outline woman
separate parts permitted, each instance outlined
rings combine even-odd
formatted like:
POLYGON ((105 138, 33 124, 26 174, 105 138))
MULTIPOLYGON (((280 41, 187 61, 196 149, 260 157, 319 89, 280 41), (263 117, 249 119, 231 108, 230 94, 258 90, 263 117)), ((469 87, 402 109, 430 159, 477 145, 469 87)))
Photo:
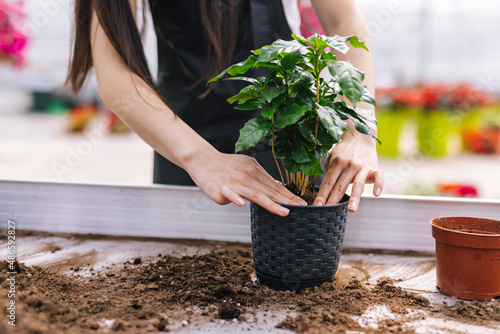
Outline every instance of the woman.
MULTIPOLYGON (((251 50, 270 43, 277 38, 290 39, 290 30, 284 12, 283 3, 290 5, 293 0, 149 0, 158 41, 159 72, 157 85, 153 80, 148 69, 135 20, 137 9, 134 1, 122 0, 110 1, 76 0, 76 29, 75 46, 68 79, 75 91, 79 91, 92 65, 96 71, 100 96, 103 102, 155 150, 155 182, 171 184, 195 184, 213 200, 220 204, 232 203, 243 207, 246 198, 279 215, 286 216, 289 211, 277 203, 306 205, 305 201, 292 194, 269 174, 276 172, 269 149, 263 145, 247 153, 256 159, 246 155, 232 154, 239 130, 251 114, 236 111, 225 101, 242 87, 230 81, 207 87, 206 82, 221 71, 227 65, 246 58, 251 50)), ((334 204, 339 201, 349 184, 353 183, 349 211, 356 211, 365 183, 374 182, 374 195, 379 196, 382 189, 383 175, 377 168, 375 142, 370 136, 344 134, 342 142, 333 149, 325 164, 327 172, 314 205, 334 204)), ((312 3, 327 34, 357 35, 368 43, 361 17, 352 0, 313 0, 312 3)), ((370 54, 354 50, 349 52, 349 59, 367 74, 369 89, 373 91, 373 66, 370 54)))

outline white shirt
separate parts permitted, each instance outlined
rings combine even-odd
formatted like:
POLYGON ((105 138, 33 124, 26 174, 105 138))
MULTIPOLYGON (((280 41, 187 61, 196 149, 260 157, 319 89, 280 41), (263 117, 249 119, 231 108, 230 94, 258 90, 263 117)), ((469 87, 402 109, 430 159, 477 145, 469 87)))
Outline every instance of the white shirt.
POLYGON ((300 14, 298 6, 298 0, 282 0, 283 6, 287 21, 292 32, 293 33, 297 35, 301 35, 300 27, 301 21, 300 14))

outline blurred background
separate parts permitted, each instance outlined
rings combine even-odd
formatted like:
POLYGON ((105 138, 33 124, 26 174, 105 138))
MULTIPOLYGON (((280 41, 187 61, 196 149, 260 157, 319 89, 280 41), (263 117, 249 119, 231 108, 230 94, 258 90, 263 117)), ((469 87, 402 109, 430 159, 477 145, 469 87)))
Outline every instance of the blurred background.
MULTIPOLYGON (((500 29, 500 2, 493 0, 356 0, 364 17, 371 40, 376 72, 379 136, 384 144, 379 147, 380 167, 386 174, 386 194, 433 195, 500 198, 500 109, 499 105, 500 77, 498 33, 500 29)), ((69 60, 73 13, 73 0, 0 0, 0 178, 35 179, 70 181, 148 184, 152 182, 153 151, 98 100, 95 77, 89 80, 81 93, 75 96, 63 85, 69 60)), ((299 4, 302 20, 301 31, 306 36, 321 30, 308 1, 301 0, 299 4)), ((146 23, 145 48, 152 72, 156 74, 156 49, 154 32, 149 18, 146 23)))

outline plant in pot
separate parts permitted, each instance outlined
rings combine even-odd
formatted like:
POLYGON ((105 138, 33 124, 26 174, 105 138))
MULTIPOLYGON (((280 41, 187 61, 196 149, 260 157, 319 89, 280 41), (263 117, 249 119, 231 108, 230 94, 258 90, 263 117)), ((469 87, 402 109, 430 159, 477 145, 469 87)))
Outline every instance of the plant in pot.
POLYGON ((336 272, 343 241, 349 196, 345 195, 338 205, 311 206, 317 190, 315 186, 317 175, 325 173, 320 163, 323 156, 327 156, 334 144, 340 142, 343 131, 351 131, 346 122, 350 119, 358 132, 376 137, 366 121, 377 123, 369 111, 355 107, 360 100, 375 105, 375 100, 363 82, 365 74, 348 61, 339 61, 330 50, 334 49, 345 54, 349 49, 347 42, 353 47, 368 49, 356 36, 342 37, 338 36, 330 37, 316 34, 306 39, 300 36, 293 35, 290 41, 278 40, 253 52, 245 61, 232 65, 210 81, 216 81, 229 74, 228 80, 242 80, 250 83, 236 95, 228 99, 239 110, 260 110, 260 117, 250 119, 241 130, 235 151, 239 152, 254 146, 261 141, 269 141, 282 181, 290 190, 308 201, 309 206, 283 205, 291 210, 287 218, 272 214, 255 203, 251 203, 252 231, 252 243, 255 269, 260 282, 276 289, 292 289, 296 290, 330 280, 336 272), (257 77, 241 76, 252 69, 259 69, 264 75, 257 77), (322 75, 323 69, 328 69, 330 75, 322 75), (340 100, 344 96, 352 105, 340 100))
POLYGON ((458 152, 459 146, 459 132, 460 116, 456 115, 456 111, 450 100, 452 90, 451 86, 441 85, 422 86, 422 110, 418 117, 417 128, 417 139, 419 151, 423 154, 432 157, 443 158, 458 152))

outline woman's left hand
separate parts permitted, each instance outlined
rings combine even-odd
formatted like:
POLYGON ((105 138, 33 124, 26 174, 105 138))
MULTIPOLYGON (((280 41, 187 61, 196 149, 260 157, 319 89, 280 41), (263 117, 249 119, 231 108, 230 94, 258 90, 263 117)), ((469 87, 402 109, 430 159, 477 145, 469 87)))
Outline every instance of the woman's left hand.
POLYGON ((325 163, 326 176, 321 185, 319 191, 315 200, 314 205, 330 205, 338 203, 345 193, 349 185, 353 183, 348 209, 351 212, 355 212, 359 205, 360 199, 366 183, 374 183, 373 194, 378 197, 381 193, 383 188, 384 178, 382 171, 378 170, 378 165, 375 140, 370 136, 355 131, 355 136, 347 132, 342 136, 342 141, 333 148, 325 163))

